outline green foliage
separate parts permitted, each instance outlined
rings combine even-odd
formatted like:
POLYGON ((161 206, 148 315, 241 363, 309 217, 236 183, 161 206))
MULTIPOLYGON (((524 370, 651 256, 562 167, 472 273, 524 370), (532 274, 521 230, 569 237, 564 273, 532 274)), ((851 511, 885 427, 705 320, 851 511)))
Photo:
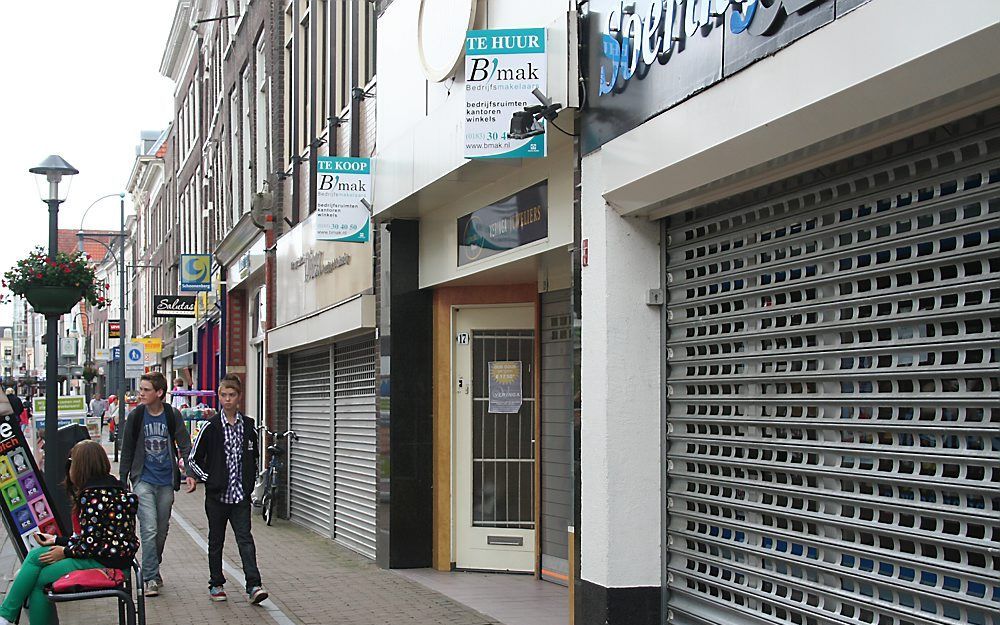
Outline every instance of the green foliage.
POLYGON ((1 284, 15 295, 22 296, 33 287, 42 286, 52 286, 80 288, 83 299, 96 308, 104 308, 109 304, 105 293, 109 284, 97 281, 93 266, 88 262, 90 257, 79 251, 71 253, 58 252, 54 260, 50 260, 42 247, 36 247, 27 258, 18 261, 15 266, 5 273, 1 284))

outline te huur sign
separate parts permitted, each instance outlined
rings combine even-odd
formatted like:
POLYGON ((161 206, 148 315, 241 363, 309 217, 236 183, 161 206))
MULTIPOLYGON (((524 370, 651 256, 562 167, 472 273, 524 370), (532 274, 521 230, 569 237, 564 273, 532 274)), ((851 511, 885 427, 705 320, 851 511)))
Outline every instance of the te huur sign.
POLYGON ((458 265, 462 266, 509 251, 546 238, 548 234, 548 215, 547 210, 548 194, 547 181, 543 181, 490 205, 486 206, 459 218, 457 222, 458 248, 458 265))

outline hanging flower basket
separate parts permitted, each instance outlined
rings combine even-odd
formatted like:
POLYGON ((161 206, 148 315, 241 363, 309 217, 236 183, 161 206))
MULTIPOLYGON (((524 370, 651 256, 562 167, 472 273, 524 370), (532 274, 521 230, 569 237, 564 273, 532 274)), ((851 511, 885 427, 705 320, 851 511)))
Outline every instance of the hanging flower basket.
POLYGON ((59 251, 54 259, 50 259, 41 247, 37 247, 28 257, 18 261, 15 266, 5 273, 0 284, 14 295, 25 297, 36 312, 47 314, 66 314, 82 299, 97 308, 104 308, 108 303, 104 294, 109 285, 97 280, 88 257, 80 252, 67 253, 59 251))
POLYGON ((23 295, 31 305, 36 312, 44 314, 64 314, 70 312, 77 303, 81 300, 83 295, 82 291, 79 287, 47 286, 35 285, 26 289, 23 295))

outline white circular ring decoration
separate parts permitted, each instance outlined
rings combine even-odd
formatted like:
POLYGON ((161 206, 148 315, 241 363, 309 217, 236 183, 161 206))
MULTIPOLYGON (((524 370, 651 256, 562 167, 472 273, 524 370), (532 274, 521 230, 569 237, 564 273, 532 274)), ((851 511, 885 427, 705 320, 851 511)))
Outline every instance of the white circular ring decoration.
POLYGON ((478 0, 421 0, 418 21, 417 45, 421 66, 426 77, 433 82, 442 82, 453 74, 463 57, 467 31, 473 27, 478 0))

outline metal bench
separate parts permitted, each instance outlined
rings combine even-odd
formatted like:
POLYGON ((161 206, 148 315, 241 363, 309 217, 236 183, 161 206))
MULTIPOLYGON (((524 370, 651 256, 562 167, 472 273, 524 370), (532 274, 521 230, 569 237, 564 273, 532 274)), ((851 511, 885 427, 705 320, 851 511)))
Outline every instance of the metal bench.
POLYGON ((66 593, 55 593, 50 588, 46 590, 46 597, 54 604, 93 599, 108 598, 118 598, 118 607, 119 625, 145 625, 145 610, 142 580, 139 563, 134 559, 130 570, 123 570, 124 578, 124 584, 116 588, 66 593), (133 588, 135 592, 133 598, 133 588))

